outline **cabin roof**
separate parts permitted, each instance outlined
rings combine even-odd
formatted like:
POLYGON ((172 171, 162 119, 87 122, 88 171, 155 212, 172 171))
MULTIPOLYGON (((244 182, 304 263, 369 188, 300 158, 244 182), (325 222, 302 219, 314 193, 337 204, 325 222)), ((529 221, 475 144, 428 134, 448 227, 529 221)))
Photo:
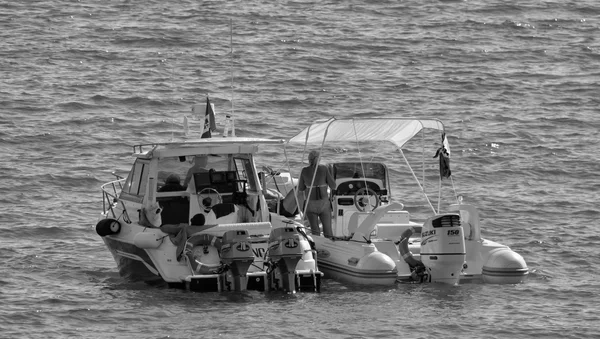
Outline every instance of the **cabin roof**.
POLYGON ((133 155, 136 157, 150 158, 158 156, 178 156, 202 154, 218 154, 241 153, 255 153, 258 149, 258 145, 274 145, 283 144, 284 140, 278 139, 248 138, 244 137, 230 137, 226 138, 211 138, 183 141, 177 141, 157 143, 139 144, 133 146, 133 155))

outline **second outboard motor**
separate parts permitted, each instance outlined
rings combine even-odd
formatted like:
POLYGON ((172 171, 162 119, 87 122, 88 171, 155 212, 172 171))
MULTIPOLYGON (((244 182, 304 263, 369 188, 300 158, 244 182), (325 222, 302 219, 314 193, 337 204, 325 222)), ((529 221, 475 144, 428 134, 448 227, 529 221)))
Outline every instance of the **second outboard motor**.
POLYGON ((247 272, 254 259, 250 236, 246 230, 232 230, 224 233, 223 238, 223 243, 221 247, 221 261, 227 265, 233 277, 234 291, 242 291, 247 289, 247 272))
POLYGON ((303 255, 303 250, 300 244, 300 235, 295 227, 280 227, 272 230, 270 234, 268 252, 270 260, 273 266, 276 266, 280 271, 283 282, 283 289, 289 292, 295 292, 295 278, 296 268, 303 255))
POLYGON ((420 258, 427 270, 430 276, 431 282, 439 282, 451 284, 457 284, 460 278, 460 274, 466 259, 466 253, 463 229, 460 223, 460 218, 458 214, 445 214, 435 216, 427 219, 423 226, 421 236, 422 237, 421 244, 420 258))

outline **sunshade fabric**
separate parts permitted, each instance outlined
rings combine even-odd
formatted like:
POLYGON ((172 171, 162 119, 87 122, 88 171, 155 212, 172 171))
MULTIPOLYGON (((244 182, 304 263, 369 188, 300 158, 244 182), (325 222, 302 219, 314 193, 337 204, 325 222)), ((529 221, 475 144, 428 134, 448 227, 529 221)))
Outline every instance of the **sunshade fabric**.
POLYGON ((417 120, 419 119, 383 118, 341 119, 332 118, 326 121, 314 123, 289 140, 288 143, 301 144, 316 144, 336 142, 373 141, 388 141, 400 148, 413 137, 423 129, 432 129, 444 132, 444 127, 441 121, 435 119, 417 120))

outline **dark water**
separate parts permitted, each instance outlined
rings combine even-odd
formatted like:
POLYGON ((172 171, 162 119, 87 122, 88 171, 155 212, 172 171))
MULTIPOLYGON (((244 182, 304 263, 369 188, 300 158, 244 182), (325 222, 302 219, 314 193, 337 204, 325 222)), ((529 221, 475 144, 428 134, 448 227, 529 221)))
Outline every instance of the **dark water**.
MULTIPOLYGON (((0 338, 154 338, 239 337, 356 338, 594 338, 600 335, 599 314, 600 235, 598 228, 600 193, 598 139, 600 104, 600 5, 594 1, 333 1, 231 2, 86 1, 0 1, 0 198, 0 306, 0 338), (468 284, 458 286, 400 285, 384 288, 347 287, 326 279, 321 294, 200 294, 126 282, 118 276, 113 259, 92 227, 102 207, 99 186, 112 178, 111 172, 125 173, 130 167, 131 144, 169 139, 192 104, 203 102, 208 94, 219 112, 234 112, 237 135, 286 138, 317 118, 385 116, 434 117, 445 122, 451 146, 453 178, 461 194, 480 207, 485 237, 508 245, 524 257, 532 271, 525 284, 504 286, 468 284)), ((261 158, 266 163, 283 161, 281 150, 267 149, 261 158)))

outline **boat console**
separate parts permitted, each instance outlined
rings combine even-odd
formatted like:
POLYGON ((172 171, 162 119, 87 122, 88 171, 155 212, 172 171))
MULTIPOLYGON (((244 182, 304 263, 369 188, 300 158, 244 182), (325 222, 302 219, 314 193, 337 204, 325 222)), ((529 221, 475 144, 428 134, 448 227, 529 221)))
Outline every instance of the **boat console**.
POLYGON ((336 188, 332 193, 333 217, 332 225, 334 236, 339 237, 350 237, 356 228, 357 220, 362 218, 362 214, 367 214, 382 205, 388 205, 390 191, 387 176, 387 168, 384 163, 369 162, 365 163, 357 162, 342 162, 340 163, 333 163, 328 166, 335 180, 336 188))

